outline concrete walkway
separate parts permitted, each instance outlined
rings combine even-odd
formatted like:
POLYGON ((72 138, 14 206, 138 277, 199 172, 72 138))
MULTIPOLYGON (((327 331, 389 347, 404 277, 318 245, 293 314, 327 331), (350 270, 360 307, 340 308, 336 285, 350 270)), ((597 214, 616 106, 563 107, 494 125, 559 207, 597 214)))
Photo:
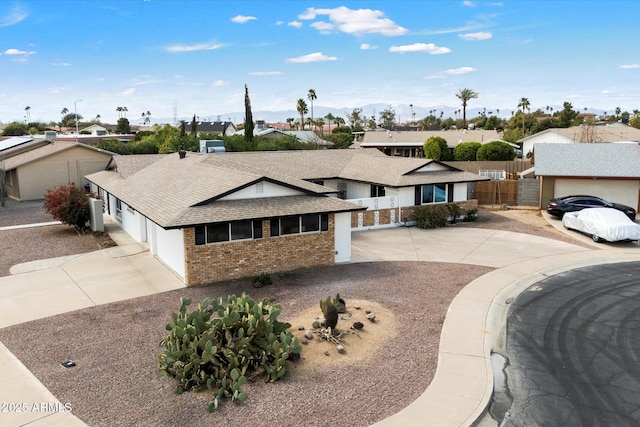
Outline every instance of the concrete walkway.
MULTIPOLYGON (((119 246, 84 254, 24 263, 11 268, 12 276, 0 277, 0 328, 84 308, 176 289, 185 287, 182 281, 159 261, 150 254, 146 245, 138 243, 112 222, 106 222, 105 230, 119 246)), ((40 382, 1 342, 0 345, 0 404, 14 405, 0 408, 0 426, 85 426, 72 412, 64 412, 64 402, 60 402, 40 382)))
MULTIPOLYGON (((490 350, 499 347, 507 308, 506 300, 548 275, 585 265, 626 260, 640 260, 640 246, 636 244, 621 246, 598 245, 598 251, 562 242, 510 232, 449 226, 445 229, 427 230, 403 228, 356 232, 352 236, 352 262, 387 261, 437 261, 483 265, 499 268, 493 272, 479 278, 463 289, 450 306, 442 331, 437 372, 431 385, 415 402, 397 414, 376 424, 380 426, 411 426, 415 425, 468 426, 483 412, 491 396, 493 381, 490 362, 490 350)), ((173 273, 149 253, 145 245, 137 243, 112 223, 106 223, 107 232, 119 246, 86 254, 22 264, 11 269, 13 276, 0 278, 0 328, 73 310, 185 287, 173 273)), ((86 425, 70 413, 34 410, 34 405, 64 403, 58 401, 0 342, 0 402, 23 404, 27 411, 0 412, 0 425, 67 426, 81 426, 86 425)))

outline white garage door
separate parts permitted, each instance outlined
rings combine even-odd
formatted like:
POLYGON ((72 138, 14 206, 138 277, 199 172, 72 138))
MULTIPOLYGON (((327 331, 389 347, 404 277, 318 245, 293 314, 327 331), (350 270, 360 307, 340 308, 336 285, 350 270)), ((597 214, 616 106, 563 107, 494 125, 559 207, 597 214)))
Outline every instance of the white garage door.
POLYGON ((632 180, 618 180, 566 179, 556 178, 555 185, 554 197, 561 197, 569 195, 588 195, 597 196, 609 201, 624 204, 636 208, 638 207, 639 185, 638 181, 632 180))

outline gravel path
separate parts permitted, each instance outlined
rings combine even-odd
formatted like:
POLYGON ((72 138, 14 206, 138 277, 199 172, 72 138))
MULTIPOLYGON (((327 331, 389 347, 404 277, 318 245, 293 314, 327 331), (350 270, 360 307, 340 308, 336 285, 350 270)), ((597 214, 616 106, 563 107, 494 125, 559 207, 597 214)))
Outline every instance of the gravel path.
MULTIPOLYGON (((287 426, 366 426, 397 412, 417 398, 427 387, 435 373, 441 326, 451 299, 470 281, 492 270, 488 267, 441 263, 406 262, 351 264, 305 270, 275 277, 275 284, 256 290, 246 281, 228 282, 211 286, 185 289, 81 310, 0 330, 0 339, 54 394, 63 403, 71 403, 74 414, 91 426, 138 426, 213 425, 236 426, 269 424, 287 426), (305 375, 295 375, 302 368, 294 364, 291 377, 273 384, 255 383, 248 385, 249 399, 241 406, 226 402, 218 412, 208 413, 205 407, 211 396, 208 392, 174 395, 175 382, 158 374, 156 358, 160 351, 159 341, 166 333, 164 328, 172 312, 178 309, 180 296, 190 296, 196 304, 205 297, 222 297, 245 290, 255 299, 269 297, 283 308, 282 320, 293 319, 298 313, 339 292, 346 299, 371 300, 393 311, 398 327, 398 333, 390 337, 387 344, 373 351, 368 359, 336 366, 320 365, 304 368, 305 375), (77 368, 65 369, 59 363, 71 359, 77 363, 77 368)), ((522 222, 503 214, 481 211, 480 221, 460 226, 494 228, 528 233, 577 243, 542 223, 532 213, 522 222)), ((26 241, 43 230, 28 229, 19 231, 26 241)), ((68 239, 55 234, 47 244, 57 246, 68 239)), ((29 251, 30 245, 20 245, 17 249, 29 251)))

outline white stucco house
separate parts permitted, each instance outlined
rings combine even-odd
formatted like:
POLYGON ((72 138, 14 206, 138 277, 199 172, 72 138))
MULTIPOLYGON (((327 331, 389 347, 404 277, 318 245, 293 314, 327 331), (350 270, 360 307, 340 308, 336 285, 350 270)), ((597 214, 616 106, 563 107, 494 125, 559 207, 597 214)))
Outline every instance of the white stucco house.
POLYGON ((179 154, 115 156, 105 170, 87 176, 92 190, 104 200, 106 213, 137 241, 148 243, 149 249, 190 286, 222 280, 350 261, 351 231, 404 225, 415 221, 415 209, 420 205, 456 203, 466 208, 477 206, 477 201, 469 200, 470 184, 488 179, 432 160, 390 157, 373 150, 299 150, 293 151, 226 153, 188 153, 183 158, 179 154))

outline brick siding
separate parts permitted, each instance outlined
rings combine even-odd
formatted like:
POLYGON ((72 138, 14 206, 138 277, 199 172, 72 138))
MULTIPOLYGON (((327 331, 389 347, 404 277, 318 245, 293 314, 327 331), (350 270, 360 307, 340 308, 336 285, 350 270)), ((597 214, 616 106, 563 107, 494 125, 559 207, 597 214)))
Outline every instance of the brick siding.
MULTIPOLYGON (((401 223, 408 221, 416 221, 416 208, 419 206, 408 206, 401 209, 401 217, 398 216, 398 209, 383 209, 378 210, 379 214, 379 225, 383 225, 390 224, 390 211, 394 210, 395 214, 396 222, 401 223)), ((368 210, 363 212, 363 227, 370 227, 374 226, 374 215, 375 210, 368 210)), ((465 201, 453 202, 465 210, 473 209, 478 207, 478 200, 474 199, 465 201)), ((358 228, 358 212, 352 212, 351 219, 351 228, 358 228)), ((446 203, 448 205, 454 203, 446 203)))
POLYGON ((193 286, 233 279, 253 277, 263 273, 271 274, 310 267, 333 265, 335 258, 335 220, 333 214, 329 214, 329 230, 324 232, 307 233, 292 235, 270 237, 270 220, 262 220, 263 238, 250 240, 202 245, 195 245, 195 228, 184 229, 185 262, 185 285, 193 286))

